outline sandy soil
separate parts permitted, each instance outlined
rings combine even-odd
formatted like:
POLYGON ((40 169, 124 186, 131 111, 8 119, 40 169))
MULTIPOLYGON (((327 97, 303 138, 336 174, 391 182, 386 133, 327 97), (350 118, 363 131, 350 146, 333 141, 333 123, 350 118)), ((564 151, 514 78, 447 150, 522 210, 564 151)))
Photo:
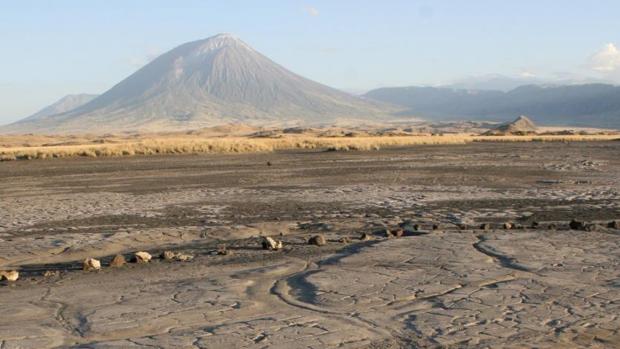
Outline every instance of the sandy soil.
POLYGON ((290 152, 238 155, 191 155, 88 159, 64 159, 0 163, 0 269, 19 269, 22 277, 16 283, 0 282, 0 348, 343 348, 476 347, 620 347, 620 231, 606 226, 609 221, 620 219, 620 142, 580 143, 523 143, 426 146, 370 152, 290 152), (194 254, 191 262, 155 261, 109 269, 112 256, 145 249, 155 255, 166 249, 194 254), (283 251, 262 251, 260 235, 273 235, 285 242, 283 251), (101 258, 104 268, 98 272, 81 271, 81 261, 87 257, 101 258), (591 231, 571 230, 567 224, 574 218, 597 224, 591 231), (385 238, 381 230, 400 226, 407 230, 403 238, 385 238), (323 233, 329 241, 323 248, 306 244, 308 237, 323 233), (223 243, 234 253, 224 256, 213 253, 223 243), (504 230, 502 224, 513 221, 519 229, 504 230), (362 232, 373 235, 369 242, 357 239, 362 232), (58 271, 58 275, 44 276, 45 271, 58 271), (347 235, 352 242, 338 242, 347 235))

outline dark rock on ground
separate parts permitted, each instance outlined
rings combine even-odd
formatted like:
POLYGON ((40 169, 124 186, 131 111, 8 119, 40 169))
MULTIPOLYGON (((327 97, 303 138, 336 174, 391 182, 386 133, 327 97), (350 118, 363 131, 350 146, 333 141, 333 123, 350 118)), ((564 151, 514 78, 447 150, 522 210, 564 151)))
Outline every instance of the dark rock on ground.
POLYGON ((586 226, 586 224, 585 222, 574 219, 570 221, 569 225, 570 229, 575 230, 585 230, 586 226))
POLYGON ((399 228, 391 230, 391 235, 398 238, 398 237, 402 237, 404 234, 404 230, 402 228, 399 228))
POLYGON ((386 228, 382 228, 374 231, 373 230, 373 235, 378 236, 386 237, 388 238, 392 236, 391 232, 386 228))
POLYGON ((318 246, 322 246, 326 245, 327 242, 325 238, 322 234, 320 234, 312 237, 308 240, 308 244, 318 246))

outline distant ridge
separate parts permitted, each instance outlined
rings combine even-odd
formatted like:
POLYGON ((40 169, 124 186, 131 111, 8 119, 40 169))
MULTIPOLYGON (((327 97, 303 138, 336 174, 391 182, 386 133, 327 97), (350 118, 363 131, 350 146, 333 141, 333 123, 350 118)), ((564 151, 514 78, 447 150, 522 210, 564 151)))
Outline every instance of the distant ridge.
POLYGON ((528 115, 538 123, 544 125, 614 128, 620 128, 620 87, 606 84, 583 84, 585 85, 551 86, 525 85, 506 92, 487 90, 470 90, 450 88, 426 87, 397 87, 376 89, 368 92, 363 97, 407 108, 401 115, 411 115, 432 121, 445 120, 469 120, 510 121, 520 115, 528 115))
POLYGON ((99 95, 93 94, 71 94, 64 97, 50 105, 45 107, 39 111, 32 115, 24 119, 24 121, 28 120, 29 121, 41 120, 42 119, 49 116, 70 111, 91 101, 99 95))
POLYGON ((82 132, 151 131, 194 129, 232 123, 261 124, 331 123, 349 120, 379 120, 391 110, 381 103, 364 100, 304 78, 287 70, 256 51, 232 34, 220 34, 210 38, 183 44, 163 54, 95 99, 72 110, 41 118, 29 118, 3 128, 5 132, 50 132, 55 133, 82 132))

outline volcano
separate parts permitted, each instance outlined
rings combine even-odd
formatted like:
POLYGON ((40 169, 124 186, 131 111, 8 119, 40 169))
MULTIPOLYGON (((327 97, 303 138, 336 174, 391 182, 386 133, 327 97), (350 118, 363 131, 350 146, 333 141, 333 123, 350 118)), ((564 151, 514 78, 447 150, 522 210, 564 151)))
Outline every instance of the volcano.
POLYGON ((359 98, 310 80, 289 71, 258 52, 232 34, 220 34, 207 39, 190 42, 179 46, 163 54, 101 95, 89 102, 67 112, 35 118, 28 118, 6 127, 9 132, 43 132, 56 133, 79 132, 164 131, 202 128, 224 124, 239 123, 258 125, 327 124, 356 120, 377 121, 390 112, 384 105, 359 98))

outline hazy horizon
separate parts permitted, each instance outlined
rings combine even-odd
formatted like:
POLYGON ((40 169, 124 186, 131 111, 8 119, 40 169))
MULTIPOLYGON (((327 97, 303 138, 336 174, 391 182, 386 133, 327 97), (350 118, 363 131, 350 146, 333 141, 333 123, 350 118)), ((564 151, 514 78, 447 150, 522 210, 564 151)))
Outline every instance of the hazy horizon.
POLYGON ((2 72, 0 80, 0 124, 10 123, 27 116, 68 94, 104 92, 158 55, 186 42, 204 38, 223 32, 231 32, 276 62, 302 76, 348 92, 361 92, 384 86, 438 85, 496 75, 535 82, 598 81, 617 83, 620 79, 620 27, 613 15, 620 5, 610 1, 599 2, 597 6, 569 3, 558 5, 525 1, 510 4, 481 1, 463 3, 448 1, 394 1, 388 6, 370 2, 328 1, 298 2, 283 4, 268 2, 259 6, 253 3, 231 2, 189 1, 171 8, 162 1, 137 1, 130 3, 111 1, 47 3, 24 1, 17 4, 5 5, 0 16, 0 31, 7 54, 0 57, 2 72))

